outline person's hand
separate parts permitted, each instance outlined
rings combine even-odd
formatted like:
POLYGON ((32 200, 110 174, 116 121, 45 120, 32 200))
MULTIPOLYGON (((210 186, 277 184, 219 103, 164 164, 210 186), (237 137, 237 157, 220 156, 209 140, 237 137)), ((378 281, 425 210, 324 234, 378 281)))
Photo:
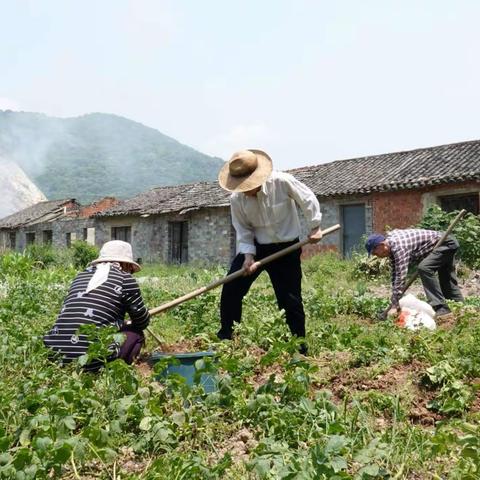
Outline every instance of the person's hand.
POLYGON ((243 267, 245 271, 244 275, 250 275, 256 271, 259 265, 259 262, 256 262, 253 255, 251 254, 245 254, 245 258, 244 260, 243 267))
POLYGON ((317 243, 322 239, 323 235, 321 228, 320 227, 313 228, 310 233, 308 237, 309 241, 309 243, 317 243))

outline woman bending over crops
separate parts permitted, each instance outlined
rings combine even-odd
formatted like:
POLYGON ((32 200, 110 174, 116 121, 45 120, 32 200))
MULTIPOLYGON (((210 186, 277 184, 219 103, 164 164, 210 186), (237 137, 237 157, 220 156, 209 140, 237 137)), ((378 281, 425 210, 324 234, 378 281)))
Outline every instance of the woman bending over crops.
POLYGON ((118 240, 114 240, 105 243, 100 251, 99 257, 90 264, 84 271, 79 273, 74 280, 53 328, 44 337, 44 344, 58 355, 63 363, 68 363, 86 354, 91 344, 99 341, 99 335, 88 336, 78 330, 85 330, 85 325, 94 325, 93 334, 103 327, 114 327, 125 336, 123 343, 114 341, 107 346, 106 353, 102 354, 100 345, 98 357, 87 362, 84 368, 89 371, 97 371, 105 362, 120 358, 130 365, 139 353, 144 341, 143 331, 149 324, 149 313, 144 304, 139 287, 132 274, 142 268, 133 260, 132 249, 129 243, 118 240), (124 322, 125 313, 128 313, 131 321, 128 325, 124 322))

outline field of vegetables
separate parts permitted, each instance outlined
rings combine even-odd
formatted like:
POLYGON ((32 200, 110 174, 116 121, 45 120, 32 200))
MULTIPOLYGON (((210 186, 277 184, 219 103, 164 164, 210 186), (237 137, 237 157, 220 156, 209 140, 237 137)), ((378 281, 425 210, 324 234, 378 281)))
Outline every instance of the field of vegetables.
MULTIPOLYGON (((354 263, 323 254, 305 262, 303 287, 310 357, 298 356, 298 345, 290 338, 267 278, 260 277, 250 292, 244 310, 244 319, 233 342, 217 342, 219 290, 213 290, 152 320, 151 328, 165 340, 167 350, 215 350, 215 360, 198 365, 203 371, 218 375, 218 391, 207 395, 200 386, 187 387, 178 376, 157 381, 146 359, 158 347, 150 337, 142 363, 133 367, 116 360, 97 375, 83 373, 77 364, 62 368, 49 361, 40 337, 52 324, 77 269, 64 260, 46 266, 28 256, 9 253, 0 257, 0 479, 224 479, 480 479, 480 297, 470 296, 465 304, 451 304, 458 321, 433 331, 408 332, 389 322, 375 322, 375 313, 387 305, 387 297, 377 296, 388 277, 374 281, 355 273, 354 263)), ((152 308, 226 274, 223 269, 148 266, 137 275, 147 305, 152 308)))

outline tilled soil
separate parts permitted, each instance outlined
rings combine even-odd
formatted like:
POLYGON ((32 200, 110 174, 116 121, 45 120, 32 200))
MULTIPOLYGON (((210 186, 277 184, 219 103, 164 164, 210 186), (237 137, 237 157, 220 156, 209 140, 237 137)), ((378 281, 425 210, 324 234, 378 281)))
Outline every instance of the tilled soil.
MULTIPOLYGON (((434 399, 438 392, 424 387, 421 383, 421 378, 428 365, 416 360, 410 363, 393 365, 377 374, 374 367, 349 368, 338 370, 335 367, 342 358, 342 352, 336 352, 341 356, 337 359, 335 354, 327 354, 325 358, 305 357, 320 369, 318 380, 313 383, 312 390, 331 390, 334 403, 341 404, 355 396, 371 392, 377 392, 393 395, 400 394, 406 401, 402 402, 407 410, 407 415, 411 422, 427 427, 431 427, 444 418, 442 415, 427 408, 428 403, 434 399)), ((282 362, 276 362, 272 365, 262 367, 260 360, 266 352, 258 347, 254 347, 250 353, 253 357, 258 359, 258 365, 253 374, 247 381, 256 389, 266 383, 271 375, 275 375, 276 381, 282 381, 285 371, 282 362)), ((199 341, 192 339, 165 346, 167 352, 190 351, 198 351, 199 341)), ((152 373, 151 367, 146 361, 148 357, 144 357, 136 366, 140 374, 145 377, 151 377, 152 373)), ((480 411, 480 391, 477 391, 476 398, 471 408, 472 413, 480 411)), ((379 416, 379 422, 389 422, 388 413, 385 417, 379 416)), ((238 456, 242 457, 242 452, 247 453, 248 448, 241 448, 238 456)), ((241 439, 231 439, 238 446, 242 443, 241 439)), ((345 352, 345 361, 349 354, 345 352)))
POLYGON ((442 419, 442 415, 428 409, 427 405, 438 393, 424 388, 420 383, 421 375, 427 366, 418 361, 414 361, 408 364, 400 364, 394 365, 386 371, 372 378, 368 378, 368 370, 361 372, 354 369, 345 370, 332 378, 329 383, 328 388, 332 391, 334 401, 338 403, 363 392, 376 391, 382 393, 395 394, 403 392, 412 399, 407 414, 411 422, 425 426, 434 426, 436 422, 442 419))
POLYGON ((165 343, 155 349, 152 353, 170 353, 174 354, 179 353, 191 353, 195 352, 204 351, 208 349, 206 345, 204 340, 200 338, 193 338, 191 339, 182 339, 177 342, 169 344, 165 343))
MULTIPOLYGON (((475 296, 480 297, 480 271, 472 271, 465 277, 459 279, 459 285, 464 297, 475 296)), ((389 285, 372 285, 368 288, 375 296, 389 298, 391 294, 391 289, 389 285)), ((408 293, 414 294, 417 298, 424 298, 424 291, 420 281, 418 280, 408 289, 408 293)))

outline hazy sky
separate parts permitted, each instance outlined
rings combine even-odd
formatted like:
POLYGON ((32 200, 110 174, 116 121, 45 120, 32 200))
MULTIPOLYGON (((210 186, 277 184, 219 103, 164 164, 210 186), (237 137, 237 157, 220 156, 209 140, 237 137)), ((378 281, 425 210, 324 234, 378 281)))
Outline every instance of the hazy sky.
POLYGON ((0 108, 42 112, 56 116, 75 116, 95 111, 119 114, 155 128, 206 153, 228 158, 233 151, 243 148, 262 148, 270 153, 278 169, 290 168, 346 158, 480 138, 480 27, 480 2, 475 0, 343 0, 171 0, 0 0, 0 108))

